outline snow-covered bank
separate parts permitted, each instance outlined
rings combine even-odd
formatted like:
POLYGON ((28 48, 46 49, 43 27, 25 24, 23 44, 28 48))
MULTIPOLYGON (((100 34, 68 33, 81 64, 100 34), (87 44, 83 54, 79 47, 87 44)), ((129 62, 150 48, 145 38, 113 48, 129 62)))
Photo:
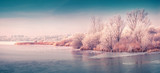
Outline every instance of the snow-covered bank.
POLYGON ((20 43, 25 42, 32 42, 30 41, 0 41, 0 45, 13 45, 17 43, 18 42, 22 42, 20 43))
POLYGON ((0 41, 0 45, 13 45, 17 42, 14 41, 0 41))

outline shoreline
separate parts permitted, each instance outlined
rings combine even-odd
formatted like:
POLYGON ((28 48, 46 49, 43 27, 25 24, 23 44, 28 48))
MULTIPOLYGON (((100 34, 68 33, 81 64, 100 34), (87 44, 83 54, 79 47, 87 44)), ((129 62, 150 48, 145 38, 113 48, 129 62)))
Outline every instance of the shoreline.
MULTIPOLYGON (((46 42, 40 41, 42 42, 33 41, 35 42, 17 42, 13 45, 47 45, 60 46, 68 47, 71 46, 71 42, 59 41, 61 42, 46 42)), ((160 49, 156 48, 152 49, 148 49, 143 51, 141 50, 137 50, 130 53, 135 53, 138 52, 136 53, 141 52, 145 52, 149 53, 154 52, 160 52, 160 49)), ((128 52, 130 51, 120 50, 122 51, 110 50, 97 50, 93 49, 93 51, 98 51, 111 52, 128 52)), ((88 49, 81 49, 79 50, 85 51, 86 50, 90 50, 88 49)))

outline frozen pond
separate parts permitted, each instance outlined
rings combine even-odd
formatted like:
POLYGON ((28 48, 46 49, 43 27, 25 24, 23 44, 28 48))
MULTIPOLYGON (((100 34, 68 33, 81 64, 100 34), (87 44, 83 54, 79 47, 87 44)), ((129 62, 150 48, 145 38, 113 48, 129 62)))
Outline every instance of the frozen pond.
POLYGON ((86 51, 74 50, 70 47, 58 47, 43 45, 26 45, 22 46, 16 45, 0 45, 0 73, 160 73, 160 54, 158 53, 152 53, 148 54, 144 53, 108 53, 97 51, 86 51))

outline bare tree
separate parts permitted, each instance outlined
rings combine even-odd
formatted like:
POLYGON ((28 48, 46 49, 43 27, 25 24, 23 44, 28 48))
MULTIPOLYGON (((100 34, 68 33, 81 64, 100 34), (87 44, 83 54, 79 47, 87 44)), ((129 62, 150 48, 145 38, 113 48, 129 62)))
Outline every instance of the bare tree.
POLYGON ((90 30, 91 34, 92 33, 100 32, 103 28, 103 24, 101 18, 97 18, 93 16, 91 19, 91 23, 92 23, 90 30))

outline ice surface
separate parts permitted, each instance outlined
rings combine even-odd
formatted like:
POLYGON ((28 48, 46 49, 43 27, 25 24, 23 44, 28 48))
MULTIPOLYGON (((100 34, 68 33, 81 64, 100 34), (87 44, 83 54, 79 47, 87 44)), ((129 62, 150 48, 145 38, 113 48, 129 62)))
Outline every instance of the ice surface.
POLYGON ((149 63, 151 63, 160 64, 160 60, 154 60, 149 63))
POLYGON ((140 55, 148 54, 143 52, 141 53, 129 53, 123 52, 125 53, 118 53, 108 52, 106 53, 102 53, 102 54, 90 57, 91 58, 95 59, 100 58, 108 58, 121 57, 133 56, 140 55))

